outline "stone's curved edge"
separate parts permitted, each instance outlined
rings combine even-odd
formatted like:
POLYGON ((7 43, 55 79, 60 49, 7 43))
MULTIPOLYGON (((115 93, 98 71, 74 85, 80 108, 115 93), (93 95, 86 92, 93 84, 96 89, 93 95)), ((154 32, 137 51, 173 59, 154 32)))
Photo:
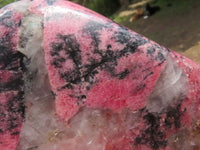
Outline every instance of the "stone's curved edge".
POLYGON ((29 10, 37 14, 50 14, 52 10, 56 10, 58 13, 62 13, 68 11, 77 11, 75 12, 86 16, 91 15, 95 18, 102 18, 108 21, 110 21, 111 20, 102 15, 84 7, 76 4, 72 2, 63 0, 34 0, 33 2, 32 0, 31 7, 30 6, 29 10), (68 10, 66 9, 67 7, 68 9, 68 10))

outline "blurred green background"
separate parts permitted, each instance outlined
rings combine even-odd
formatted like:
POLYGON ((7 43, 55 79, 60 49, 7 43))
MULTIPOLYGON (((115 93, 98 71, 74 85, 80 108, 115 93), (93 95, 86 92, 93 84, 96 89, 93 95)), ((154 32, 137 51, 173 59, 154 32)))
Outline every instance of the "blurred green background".
POLYGON ((0 8, 10 3, 17 1, 18 0, 0 0, 0 8))
MULTIPOLYGON (((76 3, 77 3, 95 11, 113 20, 118 23, 127 27, 157 42, 158 43, 185 55, 200 63, 200 18, 200 0, 69 0, 76 3), (155 13, 147 17, 150 11, 155 11, 154 8, 160 8, 155 13), (151 10, 147 10, 147 4, 149 4, 151 10)), ((0 7, 15 1, 18 0, 0 0, 0 7)))

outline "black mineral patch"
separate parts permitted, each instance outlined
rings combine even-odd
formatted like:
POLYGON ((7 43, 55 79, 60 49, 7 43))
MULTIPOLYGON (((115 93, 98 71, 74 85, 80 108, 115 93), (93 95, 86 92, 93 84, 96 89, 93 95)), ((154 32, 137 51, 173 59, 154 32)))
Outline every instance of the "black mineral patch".
POLYGON ((5 15, 0 16, 0 25, 2 25, 6 27, 13 28, 11 27, 15 27, 16 23, 15 23, 13 19, 12 21, 13 12, 11 11, 9 11, 4 14, 5 15))
POLYGON ((24 83, 23 74, 25 70, 25 67, 23 59, 24 59, 24 54, 21 53, 16 50, 16 46, 13 40, 13 38, 16 33, 16 27, 18 27, 19 26, 21 22, 17 22, 12 19, 13 13, 12 11, 9 11, 0 17, 0 26, 4 26, 8 29, 4 36, 0 38, 0 71, 4 73, 4 72, 8 72, 10 73, 10 77, 6 80, 2 78, 0 80, 0 93, 4 93, 5 95, 9 92, 9 98, 6 102, 6 104, 4 104, 0 103, 0 134, 5 134, 3 133, 7 132, 14 136, 18 134, 19 134, 18 129, 17 127, 20 126, 23 121, 25 117, 25 107, 23 99, 24 99, 24 83))
POLYGON ((65 86, 61 87, 60 90, 65 88, 72 89, 74 84, 79 84, 81 81, 81 75, 80 71, 82 63, 82 61, 81 52, 79 48, 80 46, 76 39, 74 35, 60 35, 59 33, 58 37, 61 41, 62 42, 52 43, 52 50, 50 53, 53 58, 53 60, 51 64, 56 68, 62 68, 62 64, 67 60, 72 60, 72 61, 74 65, 74 69, 73 69, 66 71, 59 71, 60 77, 64 79, 65 79, 66 82, 68 82, 65 86), (63 50, 66 56, 61 56, 60 52, 63 50))
POLYGON ((119 73, 119 79, 123 79, 130 73, 128 69, 125 69, 123 72, 119 73))
POLYGON ((29 42, 29 37, 25 36, 23 33, 19 36, 19 40, 18 44, 20 48, 25 48, 27 44, 28 40, 29 42))
MULTIPOLYGON (((3 70, 4 69, 16 71, 24 69, 25 66, 24 66, 22 62, 23 60, 24 55, 22 53, 18 52, 10 52, 10 54, 8 49, 4 49, 3 49, 1 54, 0 52, 0 60, 1 58, 0 63, 3 65, 0 68, 1 69, 3 70), (21 62, 21 66, 18 66, 18 62, 20 64, 21 62), (3 53, 5 54, 2 54, 3 53)), ((1 51, 1 46, 0 49, 1 51)))
POLYGON ((92 45, 94 45, 96 50, 97 48, 98 50, 98 47, 101 41, 100 38, 100 31, 104 29, 105 28, 109 29, 108 28, 112 30, 112 27, 110 23, 106 24, 102 24, 94 21, 91 21, 88 23, 87 24, 83 29, 83 33, 84 32, 90 35, 93 40, 92 45))
POLYGON ((81 98, 82 99, 86 99, 86 95, 81 95, 80 99, 81 98))
POLYGON ((19 132, 15 129, 20 126, 23 121, 25 117, 25 106, 23 102, 24 94, 23 92, 17 92, 19 93, 15 96, 13 95, 11 96, 10 94, 10 99, 8 100, 6 105, 4 105, 0 104, 0 126, 4 128, 0 128, 1 131, 0 134, 4 134, 2 133, 9 131, 13 136, 19 134, 19 132))
POLYGON ((21 70, 25 69, 24 62, 23 64, 23 59, 25 56, 25 55, 18 51, 16 51, 12 48, 14 48, 14 44, 12 42, 12 35, 14 31, 10 30, 12 31, 8 33, 2 38, 0 36, 0 62, 1 66, 0 69, 3 70, 5 69, 15 71, 21 70), (20 63, 20 66, 18 66, 18 63, 20 63))
POLYGON ((23 91, 19 91, 17 95, 12 97, 11 99, 10 97, 10 101, 9 99, 7 103, 7 108, 9 112, 17 113, 21 113, 24 118, 24 114, 25 106, 23 103, 24 96, 24 92, 23 91))
POLYGON ((66 36, 62 36, 60 37, 64 40, 62 41, 65 41, 65 45, 64 49, 66 54, 67 54, 69 59, 72 59, 74 64, 75 64, 77 70, 82 63, 81 52, 81 50, 79 48, 80 46, 76 39, 74 35, 64 35, 66 36))
POLYGON ((136 90, 137 92, 143 90, 146 86, 146 84, 142 83, 136 86, 136 90))
POLYGON ((165 61, 166 59, 162 52, 158 52, 158 56, 157 54, 156 60, 165 61))
POLYGON ((68 82, 72 84, 79 84, 81 81, 81 76, 79 70, 72 70, 62 73, 60 73, 60 77, 65 79, 66 81, 67 82, 68 82))
POLYGON ((165 134, 164 132, 160 130, 160 116, 152 113, 147 113, 147 114, 143 116, 143 120, 144 119, 147 126, 147 127, 140 136, 135 139, 135 143, 138 144, 143 144, 147 145, 153 149, 157 150, 157 149, 161 148, 165 148, 167 144, 167 140, 165 140, 165 134))
POLYGON ((19 135, 20 132, 16 132, 18 131, 11 133, 11 135, 19 135))
POLYGON ((5 69, 6 66, 10 63, 11 63, 10 60, 10 54, 12 54, 12 47, 11 34, 7 33, 9 34, 5 34, 7 35, 3 38, 0 37, 0 63, 2 66, 0 69, 5 69))
POLYGON ((51 56, 59 56, 59 52, 64 49, 63 48, 64 43, 55 43, 51 45, 53 46, 52 47, 53 51, 50 52, 51 56))
POLYGON ((17 90, 21 89, 23 86, 23 80, 22 79, 23 77, 18 75, 18 77, 16 78, 13 77, 9 79, 9 81, 4 83, 0 83, 0 92, 6 91, 17 90), (13 78, 15 79, 12 79, 13 78))
POLYGON ((3 133, 4 132, 3 129, 0 129, 0 133, 3 133))
POLYGON ((22 24, 22 20, 20 19, 18 26, 19 28, 22 24))
POLYGON ((122 44, 125 44, 129 41, 131 40, 132 34, 125 29, 123 28, 119 28, 118 31, 115 32, 113 38, 117 40, 115 41, 122 44))
POLYGON ((144 39, 140 36, 136 34, 130 33, 130 31, 129 31, 125 28, 119 28, 114 34, 113 39, 117 40, 115 41, 121 44, 125 44, 125 48, 120 51, 120 57, 124 56, 128 53, 132 54, 135 53, 137 48, 142 45, 146 44, 148 41, 144 39))
POLYGON ((170 131, 170 129, 180 129, 181 125, 181 117, 186 110, 182 111, 180 110, 182 101, 184 100, 182 96, 181 95, 176 105, 172 106, 169 106, 165 112, 159 113, 151 113, 146 110, 146 108, 141 109, 143 120, 145 121, 146 127, 144 130, 140 131, 141 132, 140 136, 136 137, 135 139, 135 143, 136 145, 141 144, 147 145, 148 146, 155 150, 157 150, 161 148, 165 148, 167 145, 166 133, 170 131))
POLYGON ((147 73, 143 79, 144 80, 145 80, 150 76, 155 73, 153 72, 149 72, 148 75, 147 73))
POLYGON ((61 57, 58 58, 53 60, 55 61, 51 62, 53 63, 51 64, 55 66, 55 68, 62 68, 62 63, 66 61, 66 59, 61 57))
POLYGON ((169 128, 170 128, 174 125, 175 128, 180 128, 181 124, 181 120, 180 119, 182 113, 184 113, 180 111, 181 104, 180 106, 180 104, 178 105, 174 108, 173 107, 169 107, 166 115, 165 121, 165 125, 169 128))
POLYGON ((169 52, 170 52, 170 50, 164 47, 154 43, 155 44, 151 44, 151 46, 147 48, 147 55, 148 55, 154 59, 154 60, 159 61, 160 61, 159 65, 163 64, 166 60, 166 57, 169 52), (156 55, 156 51, 158 51, 157 53, 156 55))
POLYGON ((107 45, 107 49, 111 49, 113 47, 110 45, 111 44, 107 45))
POLYGON ((149 47, 147 50, 147 54, 151 55, 152 56, 155 52, 156 51, 154 47, 149 47))

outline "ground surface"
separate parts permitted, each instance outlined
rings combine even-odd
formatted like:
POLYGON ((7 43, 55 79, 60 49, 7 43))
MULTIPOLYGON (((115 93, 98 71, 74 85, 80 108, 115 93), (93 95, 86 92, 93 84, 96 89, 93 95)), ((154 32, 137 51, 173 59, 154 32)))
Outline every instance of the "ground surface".
POLYGON ((114 16, 114 20, 123 25, 149 38, 153 40, 162 45, 179 52, 195 60, 195 61, 199 62, 200 58, 199 54, 200 48, 199 44, 200 38, 200 12, 199 14, 200 6, 200 0, 189 0, 185 1, 181 0, 175 0, 173 1, 167 0, 163 2, 159 1, 151 5, 156 5, 161 7, 161 10, 154 15, 145 20, 143 17, 133 22, 128 21, 132 15, 130 15, 130 11, 135 11, 135 9, 128 7, 125 11, 120 11, 114 16), (191 46, 193 49, 191 54, 191 46), (190 51, 186 52, 189 48, 190 51), (126 15, 126 11, 127 13, 129 15, 126 15), (121 14, 122 16, 118 15, 121 14))

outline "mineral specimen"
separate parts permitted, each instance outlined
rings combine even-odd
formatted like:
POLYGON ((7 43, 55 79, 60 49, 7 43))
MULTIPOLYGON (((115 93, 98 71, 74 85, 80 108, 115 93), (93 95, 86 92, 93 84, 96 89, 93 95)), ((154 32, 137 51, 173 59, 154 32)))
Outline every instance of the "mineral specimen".
POLYGON ((159 150, 195 150, 200 148, 200 66, 192 61, 126 28, 121 26, 94 12, 65 0, 23 0, 0 9, 0 150, 159 150))

